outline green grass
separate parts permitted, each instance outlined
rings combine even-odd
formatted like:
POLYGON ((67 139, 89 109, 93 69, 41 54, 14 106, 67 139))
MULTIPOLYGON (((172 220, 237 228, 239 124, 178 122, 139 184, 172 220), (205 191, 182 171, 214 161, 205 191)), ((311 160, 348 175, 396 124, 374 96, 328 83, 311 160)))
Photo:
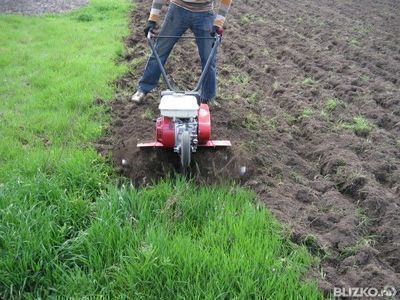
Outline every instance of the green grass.
POLYGON ((54 296, 70 296, 74 297, 107 296, 114 298, 226 298, 293 298, 316 299, 322 297, 314 285, 303 280, 308 269, 315 261, 304 248, 291 243, 268 211, 256 204, 253 194, 237 187, 197 187, 183 180, 161 182, 154 186, 139 190, 129 186, 117 188, 113 171, 89 144, 101 135, 109 120, 104 107, 94 104, 96 98, 110 99, 114 92, 112 82, 126 70, 126 66, 115 64, 116 58, 123 53, 122 35, 127 34, 129 1, 92 0, 90 5, 73 13, 40 17, 0 16, 0 114, 0 298, 46 298, 54 296))
POLYGON ((5 193, 5 199, 12 199, 22 194, 27 195, 22 209, 13 204, 2 210, 3 225, 2 246, 6 250, 1 261, 0 275, 3 297, 8 298, 12 295, 37 296, 64 295, 77 297, 100 295, 117 297, 166 299, 185 298, 259 298, 267 295, 276 299, 291 299, 295 298, 316 299, 320 297, 314 285, 299 281, 313 260, 304 247, 296 246, 282 236, 282 229, 265 209, 252 203, 253 194, 236 187, 198 188, 183 180, 161 182, 156 186, 140 190, 129 187, 119 189, 111 187, 96 198, 96 202, 90 202, 80 197, 68 195, 62 188, 55 190, 57 183, 43 176, 32 186, 26 187, 11 186, 5 193))
POLYGON ((127 70, 122 64, 118 66, 112 61, 124 50, 121 41, 122 35, 127 33, 126 12, 128 5, 126 0, 114 1, 96 0, 89 6, 69 15, 40 17, 0 16, 0 70, 0 134, 1 138, 0 153, 0 182, 21 177, 31 178, 39 169, 58 168, 57 166, 48 166, 59 160, 64 161, 72 159, 78 154, 87 157, 79 162, 85 167, 98 157, 94 151, 84 149, 83 145, 101 135, 107 120, 102 108, 92 103, 97 98, 111 98, 114 88, 106 84, 127 70), (92 21, 82 22, 79 17, 84 14, 91 16, 92 21))

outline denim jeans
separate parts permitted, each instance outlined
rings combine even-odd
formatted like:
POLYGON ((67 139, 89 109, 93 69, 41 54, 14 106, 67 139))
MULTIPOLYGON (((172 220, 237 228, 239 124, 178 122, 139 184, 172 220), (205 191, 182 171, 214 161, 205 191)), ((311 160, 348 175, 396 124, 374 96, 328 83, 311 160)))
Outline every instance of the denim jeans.
MULTIPOLYGON (((192 12, 171 3, 159 33, 160 35, 177 36, 182 36, 190 28, 196 38, 203 37, 209 37, 213 26, 214 18, 214 14, 212 11, 206 12, 192 12)), ((156 87, 160 79, 161 71, 153 53, 148 60, 142 77, 139 82, 139 89, 146 94, 156 87)), ((216 94, 216 59, 214 56, 201 87, 201 101, 207 101, 212 100, 216 94)), ((157 40, 155 48, 163 65, 164 65, 178 38, 166 38, 157 40)), ((203 70, 211 51, 214 41, 213 39, 195 39, 198 49, 203 70)))

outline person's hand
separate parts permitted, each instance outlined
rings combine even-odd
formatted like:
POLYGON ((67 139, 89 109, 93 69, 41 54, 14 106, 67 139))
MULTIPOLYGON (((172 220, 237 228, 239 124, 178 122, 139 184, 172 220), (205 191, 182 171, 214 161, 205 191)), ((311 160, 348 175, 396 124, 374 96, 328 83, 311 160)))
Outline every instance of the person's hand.
POLYGON ((223 35, 224 31, 224 29, 218 26, 214 25, 212 29, 210 34, 211 34, 212 37, 215 37, 216 35, 217 34, 221 36, 223 35))
POLYGON ((149 31, 152 32, 153 32, 153 31, 156 26, 156 22, 154 21, 148 21, 144 30, 145 36, 146 38, 148 35, 149 31))

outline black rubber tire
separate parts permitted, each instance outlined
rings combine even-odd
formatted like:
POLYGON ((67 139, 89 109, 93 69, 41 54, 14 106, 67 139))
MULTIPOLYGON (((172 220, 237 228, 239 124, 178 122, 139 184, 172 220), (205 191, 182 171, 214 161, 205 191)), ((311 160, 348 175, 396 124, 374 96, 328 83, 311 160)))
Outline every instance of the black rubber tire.
POLYGON ((184 170, 188 168, 190 166, 191 158, 191 139, 190 134, 188 131, 184 131, 182 134, 181 139, 181 148, 180 152, 181 160, 181 165, 184 170))

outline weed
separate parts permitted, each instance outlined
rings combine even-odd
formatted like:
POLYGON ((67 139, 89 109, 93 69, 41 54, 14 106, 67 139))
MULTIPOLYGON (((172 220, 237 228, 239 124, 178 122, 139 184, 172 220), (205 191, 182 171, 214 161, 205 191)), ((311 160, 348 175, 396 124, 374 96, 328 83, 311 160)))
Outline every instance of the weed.
POLYGON ((370 24, 364 24, 362 25, 354 26, 353 28, 354 32, 355 32, 362 35, 366 35, 372 32, 373 28, 374 27, 370 24))
POLYGON ((365 82, 367 82, 371 79, 370 78, 368 75, 364 74, 361 76, 361 80, 365 82))
POLYGON ((316 25, 320 27, 322 27, 326 26, 326 24, 324 20, 320 19, 318 21, 317 19, 316 25))
POLYGON ((134 70, 136 70, 137 67, 144 63, 147 59, 145 56, 138 56, 140 57, 135 57, 130 63, 130 67, 134 70))
POLYGON ((263 117, 262 120, 263 120, 263 124, 264 126, 273 130, 275 130, 277 128, 278 124, 278 118, 276 117, 269 118, 267 117, 263 117))
POLYGON ((235 95, 228 97, 231 99, 237 100, 241 101, 242 100, 242 96, 239 94, 233 94, 235 95))
POLYGON ((331 112, 337 109, 338 107, 343 105, 343 103, 342 101, 337 99, 338 98, 328 98, 325 103, 324 105, 324 109, 329 112, 331 112))
POLYGON ((154 119, 154 115, 151 109, 149 108, 147 108, 141 116, 141 117, 143 120, 147 120, 152 121, 154 119))
POLYGON ((251 104, 256 104, 259 100, 260 96, 258 92, 255 92, 251 94, 247 99, 247 101, 251 104))
POLYGON ((368 183, 368 179, 361 171, 357 170, 353 170, 347 166, 343 165, 337 167, 336 171, 337 181, 337 186, 340 192, 351 196, 355 198, 360 198, 364 197, 363 187, 368 183))
POLYGON ((321 110, 320 112, 320 116, 323 118, 328 119, 329 115, 328 114, 325 110, 321 110))
POLYGON ((262 130, 272 129, 272 130, 276 129, 277 125, 278 125, 277 118, 275 117, 270 118, 253 113, 248 113, 244 118, 241 124, 243 128, 244 128, 255 131, 262 130))
POLYGON ((281 89, 280 88, 280 83, 277 81, 275 81, 272 85, 273 92, 274 91, 281 89))
POLYGON ((366 238, 362 238, 356 241, 356 243, 350 246, 346 247, 340 251, 340 254, 342 258, 344 258, 355 255, 357 253, 363 248, 367 246, 374 245, 375 241, 375 240, 370 237, 364 237, 366 238))
POLYGON ((245 85, 249 83, 250 81, 250 76, 246 73, 241 73, 237 75, 232 75, 229 79, 230 82, 234 84, 241 85, 245 85))
POLYGON ((370 218, 366 215, 364 210, 361 208, 357 208, 355 214, 358 221, 357 227, 360 232, 364 235, 365 235, 368 233, 368 229, 371 224, 371 222, 370 218))
POLYGON ((304 108, 299 117, 301 119, 307 119, 311 117, 314 113, 313 109, 311 108, 304 108))
POLYGON ((296 123, 297 119, 296 117, 288 113, 284 113, 284 116, 283 116, 288 125, 292 125, 296 123))
POLYGON ((270 49, 266 48, 263 48, 262 53, 263 56, 269 58, 271 56, 271 52, 270 49))
POLYGON ((302 238, 301 243, 303 245, 307 248, 310 252, 311 253, 320 257, 323 257, 326 253, 323 247, 321 247, 315 235, 311 234, 307 234, 306 236, 302 238))
POLYGON ((302 86, 306 87, 310 87, 316 84, 316 81, 310 77, 306 77, 302 82, 302 84, 301 82, 302 86))
POLYGON ((371 132, 373 128, 371 124, 364 118, 362 116, 358 116, 353 118, 352 122, 342 122, 342 123, 338 125, 342 128, 353 130, 356 135, 364 137, 368 136, 370 132, 371 132))
POLYGON ((251 130, 258 130, 260 129, 260 125, 259 116, 253 113, 248 113, 244 118, 242 122, 243 127, 248 129, 251 130))
POLYGON ((306 185, 307 183, 307 179, 305 178, 301 175, 294 171, 292 171, 291 173, 290 171, 289 177, 295 182, 302 185, 306 185))
POLYGON ((355 38, 351 38, 353 39, 350 39, 348 43, 350 47, 358 47, 360 46, 360 42, 355 38))
POLYGON ((240 25, 244 26, 257 21, 263 21, 263 18, 261 17, 250 14, 245 14, 241 16, 240 21, 239 20, 240 25))

